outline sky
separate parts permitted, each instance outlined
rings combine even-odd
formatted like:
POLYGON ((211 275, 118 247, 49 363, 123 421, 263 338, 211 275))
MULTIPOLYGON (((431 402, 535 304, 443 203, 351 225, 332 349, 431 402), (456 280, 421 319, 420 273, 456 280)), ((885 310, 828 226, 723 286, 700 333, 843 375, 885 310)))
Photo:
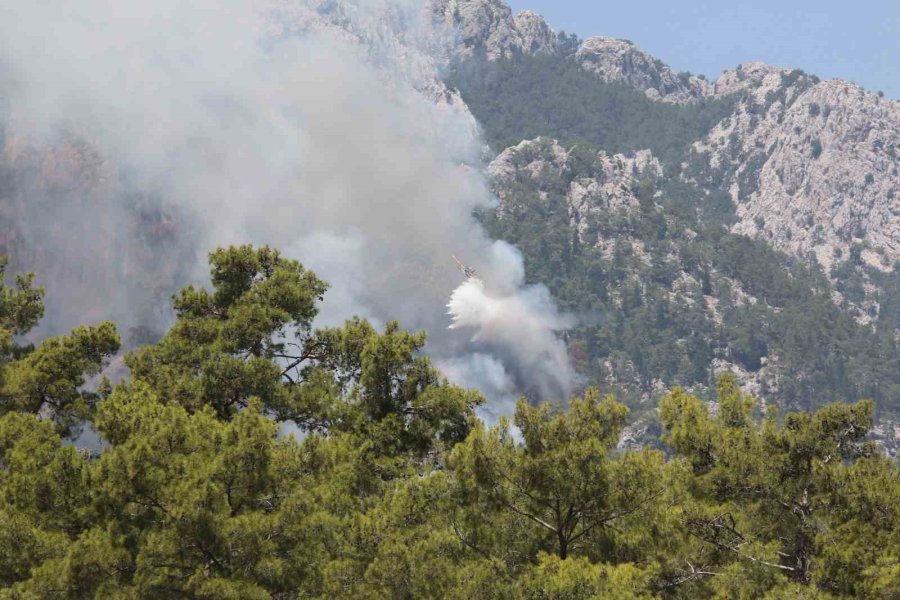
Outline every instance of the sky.
POLYGON ((752 1, 686 0, 599 1, 595 0, 509 0, 513 11, 532 10, 544 16, 553 29, 576 33, 581 39, 597 35, 628 39, 679 71, 704 74, 711 79, 743 62, 759 60, 778 66, 799 68, 823 78, 840 78, 855 82, 872 91, 882 91, 889 97, 900 100, 900 0, 756 0, 752 1))

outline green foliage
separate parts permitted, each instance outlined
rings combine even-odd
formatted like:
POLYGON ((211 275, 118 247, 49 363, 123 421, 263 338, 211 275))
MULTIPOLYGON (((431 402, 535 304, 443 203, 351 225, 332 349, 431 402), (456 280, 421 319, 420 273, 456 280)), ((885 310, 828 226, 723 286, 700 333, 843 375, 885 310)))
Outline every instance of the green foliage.
POLYGON ((876 453, 864 437, 872 424, 872 403, 830 404, 814 413, 790 413, 779 423, 771 414, 760 425, 750 414, 757 401, 739 392, 733 379, 724 379, 719 382, 721 403, 717 416, 710 416, 704 404, 677 388, 661 401, 661 418, 667 430, 666 442, 690 461, 694 475, 690 490, 696 504, 687 512, 686 527, 717 560, 768 570, 775 582, 784 580, 840 596, 857 597, 877 582, 883 563, 881 549, 894 546, 900 522, 890 506, 900 498, 900 480, 897 468, 876 453))
MULTIPOLYGON (((17 275, 15 291, 0 285, 0 415, 12 411, 49 414, 61 431, 68 431, 71 426, 88 417, 98 394, 84 390, 85 376, 97 374, 106 360, 118 351, 120 341, 114 325, 109 321, 93 327, 87 326, 75 328, 69 335, 46 339, 38 348, 15 344, 14 336, 26 334, 37 322, 43 314, 43 289, 33 287, 33 274, 17 275)), ((5 271, 6 259, 0 256, 0 281, 5 271)))
MULTIPOLYGON (((86 402, 78 378, 118 345, 112 325, 76 329, 70 337, 49 340, 13 366, 18 401, 0 421, 0 515, 6 540, 22 550, 0 555, 0 583, 15 597, 147 597, 268 598, 292 594, 321 597, 355 597, 380 588, 366 570, 376 564, 394 564, 386 549, 364 540, 365 531, 402 531, 394 547, 406 549, 408 520, 380 514, 382 498, 403 493, 399 485, 433 469, 442 451, 465 438, 474 421, 473 408, 482 401, 479 395, 450 385, 420 353, 426 336, 403 331, 393 322, 380 334, 365 321, 352 318, 344 327, 313 331, 309 325, 326 287, 314 275, 270 249, 245 247, 218 250, 210 255, 212 291, 189 287, 174 298, 178 321, 157 345, 141 348, 129 357, 133 378, 86 402), (61 407, 78 404, 110 447, 93 461, 63 443, 51 423, 34 417, 40 397, 61 407), (308 432, 305 444, 278 435, 278 425, 269 415, 292 418, 308 432), (358 589, 344 577, 359 577, 366 585, 358 589)), ((425 528, 421 548, 448 547, 449 531, 436 541, 425 528)), ((441 487, 414 502, 411 510, 440 497, 441 487)), ((424 590, 435 589, 431 577, 419 577, 424 590)))
POLYGON ((303 349, 310 336, 311 322, 316 313, 315 303, 325 291, 325 284, 296 262, 281 258, 277 251, 266 248, 256 250, 248 246, 218 250, 210 254, 212 292, 190 286, 173 299, 178 321, 157 345, 143 347, 130 355, 126 362, 135 378, 149 383, 165 401, 177 403, 190 409, 211 405, 223 418, 248 405, 250 397, 259 397, 267 407, 289 403, 278 383, 282 377, 290 377, 290 371, 305 358, 302 353, 288 353, 289 347, 298 346, 303 349), (291 361, 285 369, 275 362, 278 357, 291 361))
MULTIPOLYGON (((85 402, 92 424, 108 444, 99 456, 84 453, 64 441, 55 423, 26 403, 11 404, 0 418, 0 599, 338 598, 563 599, 893 597, 898 583, 900 468, 876 454, 863 437, 872 423, 871 401, 757 420, 756 400, 740 392, 732 376, 718 381, 718 412, 711 416, 706 404, 677 388, 660 403, 671 457, 652 449, 625 451, 618 448, 628 409, 591 389, 565 406, 518 403, 513 419, 488 428, 473 417, 479 396, 446 383, 421 352, 425 335, 406 332, 391 322, 381 334, 358 318, 341 327, 315 331, 307 325, 325 288, 312 274, 270 250, 245 247, 213 252, 213 291, 189 288, 176 298, 179 319, 159 344, 135 353, 140 373, 85 402), (238 368, 234 379, 203 379, 216 360, 256 362, 267 378, 252 378, 238 368), (304 437, 279 434, 278 414, 297 415, 304 437)), ((114 329, 106 324, 47 342, 7 367, 57 382, 52 398, 73 398, 74 382, 112 348, 114 329)))
POLYGON ((13 336, 23 335, 32 329, 43 315, 44 310, 42 301, 44 290, 33 286, 34 274, 18 274, 15 279, 15 288, 11 289, 3 285, 5 278, 8 261, 7 257, 0 255, 0 360, 6 362, 11 358, 10 354, 14 351, 13 336))
POLYGON ((523 578, 522 597, 537 599, 570 600, 587 600, 597 598, 603 598, 613 600, 635 600, 652 598, 647 574, 631 564, 615 565, 595 564, 580 556, 566 561, 554 555, 541 554, 538 558, 538 565, 527 572, 523 578))
POLYGON ((42 301, 44 290, 33 286, 34 274, 20 274, 15 277, 15 288, 6 287, 5 283, 8 258, 0 255, 0 414, 4 409, 3 389, 6 376, 6 365, 20 355, 29 350, 16 344, 14 338, 25 334, 32 329, 43 315, 44 308, 42 301))
POLYGON ((817 138, 812 141, 811 146, 811 155, 814 159, 818 159, 821 155, 822 151, 822 145, 820 139, 817 138))
POLYGON ((682 157, 690 143, 701 137, 715 124, 731 112, 734 99, 706 101, 684 106, 652 101, 640 91, 624 84, 603 82, 563 54, 551 55, 519 55, 509 59, 486 63, 461 65, 448 83, 459 89, 465 102, 479 120, 492 147, 498 150, 522 140, 543 136, 553 137, 568 145, 586 142, 612 152, 625 152, 649 148, 667 164, 674 164, 682 157))
POLYGON ((96 396, 81 389, 85 382, 85 374, 96 374, 105 360, 117 352, 120 342, 114 325, 108 321, 96 327, 79 327, 73 330, 70 335, 47 339, 35 350, 8 367, 2 397, 5 410, 14 409, 38 414, 46 406, 60 425, 89 416, 89 406, 96 400, 96 396))
POLYGON ((641 512, 662 495, 661 457, 649 450, 616 462, 608 461, 610 450, 615 446, 628 410, 610 397, 601 400, 593 389, 582 399, 574 399, 567 413, 553 415, 548 404, 536 409, 521 399, 517 405, 514 421, 524 439, 521 447, 512 439, 506 422, 488 432, 477 428, 465 443, 458 445, 450 459, 450 467, 456 476, 462 496, 479 507, 479 514, 498 510, 523 519, 533 527, 536 535, 546 539, 540 546, 564 559, 571 553, 579 552, 597 559, 608 558, 618 525, 641 512))
POLYGON ((231 419, 257 399, 265 410, 282 420, 291 420, 306 430, 364 432, 387 447, 431 452, 434 444, 457 441, 467 434, 470 409, 481 401, 478 396, 447 384, 426 357, 416 355, 426 342, 424 333, 412 334, 401 330, 396 322, 389 322, 381 335, 367 322, 354 317, 342 327, 314 331, 310 325, 327 286, 297 262, 282 258, 276 250, 246 246, 218 250, 210 255, 212 291, 189 287, 174 298, 178 321, 158 344, 142 348, 125 358, 135 381, 146 384, 163 403, 179 405, 192 412, 212 407, 220 419, 231 419))

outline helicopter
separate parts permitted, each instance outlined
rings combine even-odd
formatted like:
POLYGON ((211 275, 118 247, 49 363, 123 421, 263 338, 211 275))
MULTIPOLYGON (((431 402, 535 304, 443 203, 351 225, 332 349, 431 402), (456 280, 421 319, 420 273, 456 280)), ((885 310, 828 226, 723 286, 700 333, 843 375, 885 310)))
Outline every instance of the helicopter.
POLYGON ((464 264, 458 259, 454 255, 450 255, 457 264, 459 269, 464 273, 467 279, 477 279, 477 272, 475 269, 468 266, 464 264))

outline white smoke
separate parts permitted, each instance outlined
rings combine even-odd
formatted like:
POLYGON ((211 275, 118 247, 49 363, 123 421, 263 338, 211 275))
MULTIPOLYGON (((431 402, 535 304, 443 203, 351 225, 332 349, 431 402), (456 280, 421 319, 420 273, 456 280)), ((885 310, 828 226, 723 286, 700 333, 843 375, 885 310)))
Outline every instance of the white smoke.
POLYGON ((541 397, 568 397, 574 378, 566 349, 555 333, 573 326, 572 318, 560 315, 546 287, 539 285, 523 286, 521 260, 517 253, 512 254, 508 244, 496 241, 491 255, 517 259, 516 267, 510 272, 515 279, 505 281, 506 285, 488 291, 483 280, 477 277, 469 279, 454 290, 447 305, 453 321, 449 328, 471 331, 471 342, 482 348, 491 349, 510 355, 519 380, 534 386, 541 397))
POLYGON ((331 284, 320 322, 329 324, 355 313, 379 322, 398 318, 405 327, 430 332, 428 352, 459 382, 483 388, 490 397, 528 390, 542 396, 567 395, 574 376, 556 332, 566 327, 545 287, 523 285, 522 259, 514 248, 490 241, 472 213, 495 203, 482 170, 483 144, 471 115, 438 81, 449 33, 435 30, 422 3, 402 0, 272 1, 265 5, 239 0, 162 0, 148 4, 115 0, 0 0, 0 81, 8 82, 6 158, 26 143, 51 145, 60 130, 74 131, 101 155, 100 180, 52 198, 39 184, 24 204, 36 226, 22 226, 26 246, 43 249, 44 263, 22 266, 50 272, 48 307, 64 315, 58 329, 72 326, 85 315, 123 317, 149 293, 134 282, 154 265, 170 265, 157 288, 203 278, 206 249, 230 243, 270 244, 303 261, 331 284), (163 241, 132 236, 135 189, 140 197, 159 197, 185 249, 174 260, 163 241), (450 259, 451 252, 474 264, 486 281, 486 292, 474 294, 469 283, 454 292, 460 277, 450 259), (450 296, 459 308, 456 330, 448 330, 444 306, 450 296), (498 366, 513 387, 495 390, 498 366), (72 294, 89 279, 92 296, 72 294), (77 269, 53 267, 53 260, 82 265, 77 269))
POLYGON ((500 416, 512 414, 520 392, 504 366, 494 355, 474 352, 466 355, 444 359, 438 362, 437 366, 449 379, 466 388, 476 388, 489 399, 489 403, 477 409, 481 418, 491 425, 495 424, 500 416))

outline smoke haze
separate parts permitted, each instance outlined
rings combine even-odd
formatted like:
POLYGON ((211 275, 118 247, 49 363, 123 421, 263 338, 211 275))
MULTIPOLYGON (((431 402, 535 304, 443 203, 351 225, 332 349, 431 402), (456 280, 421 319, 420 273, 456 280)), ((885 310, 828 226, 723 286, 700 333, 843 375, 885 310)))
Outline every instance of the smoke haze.
POLYGON ((248 2, 199 0, 144 3, 103 0, 12 2, 0 3, 0 77, 6 125, 1 140, 5 169, 16 172, 16 234, 6 241, 18 267, 37 270, 48 289, 48 319, 41 334, 58 333, 78 323, 112 317, 126 328, 164 330, 168 295, 182 284, 206 279, 206 252, 217 245, 239 243, 269 244, 302 261, 331 284, 318 324, 336 324, 355 313, 379 323, 398 318, 406 328, 429 331, 428 351, 450 377, 499 401, 528 390, 540 396, 565 396, 572 390, 573 374, 556 332, 568 326, 543 286, 525 286, 521 256, 509 245, 490 241, 471 213, 495 203, 481 169, 484 148, 470 113, 438 80, 453 32, 436 31, 421 3, 385 0, 272 2, 264 6, 248 2), (450 260, 451 252, 478 269, 485 283, 464 282, 450 260), (445 307, 452 293, 453 330, 445 307))

